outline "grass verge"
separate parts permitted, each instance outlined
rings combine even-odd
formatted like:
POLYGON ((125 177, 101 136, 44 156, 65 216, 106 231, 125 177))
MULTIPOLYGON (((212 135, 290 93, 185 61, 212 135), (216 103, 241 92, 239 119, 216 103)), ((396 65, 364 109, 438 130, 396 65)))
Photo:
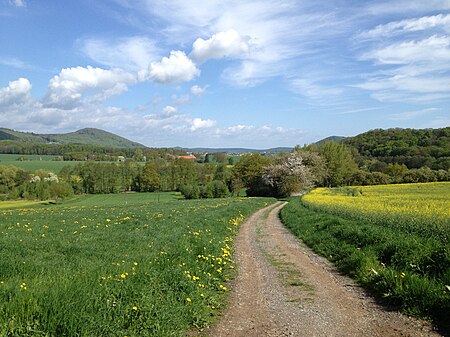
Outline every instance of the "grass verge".
POLYGON ((321 211, 310 209, 303 205, 300 198, 292 198, 289 203, 281 211, 280 217, 283 223, 296 235, 315 251, 329 259, 343 272, 349 275, 372 292, 383 303, 398 308, 404 313, 418 317, 431 319, 438 328, 448 334, 449 329, 450 315, 450 245, 439 240, 420 236, 414 233, 404 232, 398 229, 357 220, 348 219, 321 211))

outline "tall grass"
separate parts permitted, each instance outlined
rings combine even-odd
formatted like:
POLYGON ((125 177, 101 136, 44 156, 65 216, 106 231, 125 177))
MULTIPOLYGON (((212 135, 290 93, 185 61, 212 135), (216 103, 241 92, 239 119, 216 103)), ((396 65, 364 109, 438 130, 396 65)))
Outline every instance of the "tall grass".
POLYGON ((273 201, 272 199, 237 199, 150 202, 150 197, 139 203, 137 198, 126 204, 118 199, 114 206, 110 200, 102 205, 70 205, 0 211, 0 336, 183 336, 189 328, 207 326, 223 305, 229 279, 233 276, 232 241, 238 226, 249 214, 273 201))

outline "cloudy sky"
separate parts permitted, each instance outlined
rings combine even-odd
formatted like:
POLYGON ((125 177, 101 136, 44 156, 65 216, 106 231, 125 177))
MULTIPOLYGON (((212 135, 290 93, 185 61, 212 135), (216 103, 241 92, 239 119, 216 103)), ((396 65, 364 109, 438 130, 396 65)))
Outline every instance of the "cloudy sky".
POLYGON ((85 127, 101 128, 147 145, 158 147, 175 146, 242 147, 263 148, 310 143, 331 135, 351 136, 375 128, 407 127, 416 128, 444 127, 450 125, 450 0, 399 0, 395 1, 331 0, 251 0, 209 1, 163 0, 0 0, 0 127, 43 133, 69 132, 85 127))

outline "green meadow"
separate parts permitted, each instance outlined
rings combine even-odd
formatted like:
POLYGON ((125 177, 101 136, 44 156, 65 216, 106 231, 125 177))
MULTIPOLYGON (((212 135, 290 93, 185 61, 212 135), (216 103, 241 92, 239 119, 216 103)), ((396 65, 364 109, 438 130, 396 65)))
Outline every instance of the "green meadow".
POLYGON ((26 171, 31 172, 41 169, 48 171, 51 171, 55 173, 59 173, 63 167, 70 165, 75 165, 79 163, 83 163, 85 162, 73 161, 59 161, 54 159, 58 156, 48 155, 32 155, 10 154, 0 154, 0 165, 12 165, 22 169, 26 171), (24 160, 20 160, 21 157, 24 160))
POLYGON ((173 193, 137 194, 88 196, 62 204, 0 210, 0 336, 181 336, 191 329, 207 326, 221 310, 235 267, 232 257, 233 240, 240 223, 254 211, 274 201, 270 198, 238 198, 195 200, 178 200, 179 196, 173 193))

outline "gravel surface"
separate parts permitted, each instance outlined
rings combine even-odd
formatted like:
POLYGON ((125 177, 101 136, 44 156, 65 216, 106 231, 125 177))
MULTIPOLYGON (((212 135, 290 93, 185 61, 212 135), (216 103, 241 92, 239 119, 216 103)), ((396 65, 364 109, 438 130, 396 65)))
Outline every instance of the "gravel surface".
POLYGON ((217 325, 205 331, 200 335, 209 336, 244 336, 248 337, 267 336, 439 336, 428 323, 409 318, 396 312, 389 312, 377 305, 372 298, 368 295, 350 279, 338 273, 327 260, 315 254, 284 227, 278 217, 279 210, 286 204, 279 202, 257 212, 243 224, 235 241, 235 257, 238 263, 239 273, 233 284, 228 305, 217 325))

